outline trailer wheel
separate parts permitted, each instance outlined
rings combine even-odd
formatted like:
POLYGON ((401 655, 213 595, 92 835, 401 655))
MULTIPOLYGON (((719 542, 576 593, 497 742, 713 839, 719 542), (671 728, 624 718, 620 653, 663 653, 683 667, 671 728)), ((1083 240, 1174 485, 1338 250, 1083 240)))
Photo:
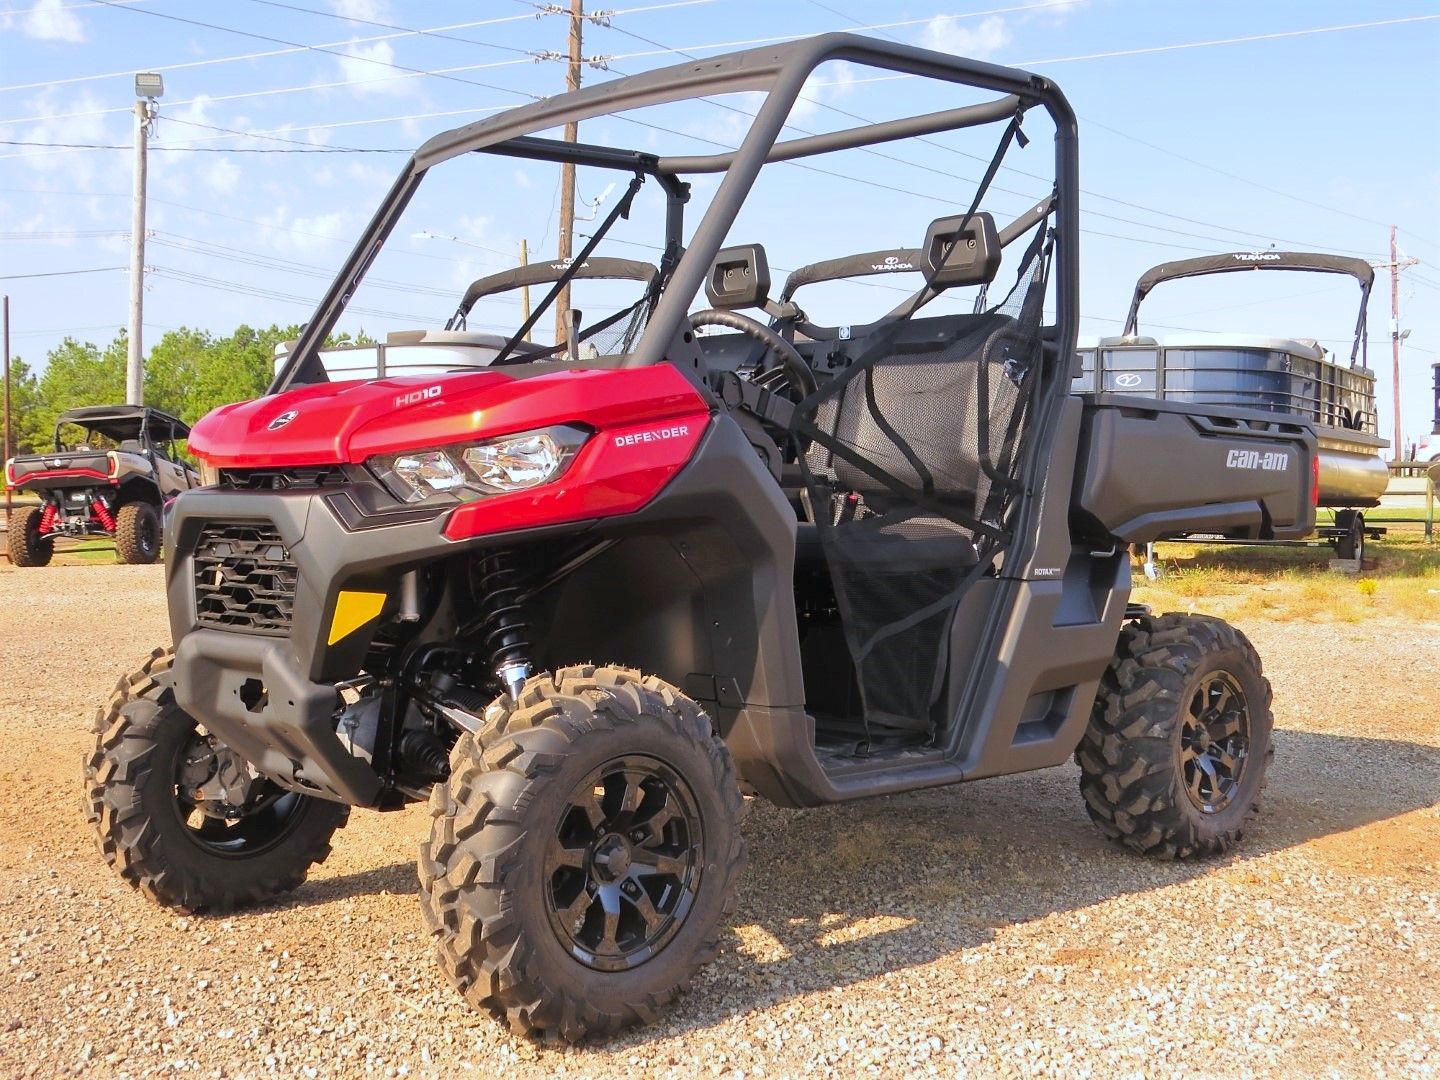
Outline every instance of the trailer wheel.
POLYGON ((161 549, 161 525, 159 513, 153 505, 144 501, 132 501, 121 506, 117 516, 115 534, 116 551, 120 562, 127 564, 149 564, 154 563, 161 549))
POLYGON ((1216 618, 1169 614, 1138 619, 1123 627, 1115 659, 1104 674, 1088 728, 1075 757, 1081 769, 1080 786, 1090 817, 1108 837, 1144 854, 1173 859, 1220 854, 1236 844, 1257 815, 1266 769, 1273 754, 1271 692, 1256 651, 1241 632, 1216 618))
POLYGON ((1336 541, 1336 558, 1341 559, 1351 559, 1360 561, 1364 560, 1367 537, 1363 513, 1355 510, 1343 510, 1336 514, 1336 526, 1343 531, 1336 541))
POLYGON ((9 557, 13 565, 23 567, 38 567, 47 565, 51 561, 54 551, 53 537, 40 535, 39 528, 43 508, 31 506, 22 508, 12 515, 7 533, 7 546, 9 557))
POLYGON ((431 794, 432 836, 421 848, 419 865, 422 911, 437 942, 440 967, 471 1004, 501 1013, 516 1033, 552 1034, 571 1041, 652 1020, 718 951, 721 933, 736 908, 736 884, 746 856, 740 831, 743 803, 729 753, 698 705, 664 682, 624 669, 586 665, 531 678, 516 702, 505 696, 490 707, 480 733, 462 736, 451 754, 451 776, 431 794))

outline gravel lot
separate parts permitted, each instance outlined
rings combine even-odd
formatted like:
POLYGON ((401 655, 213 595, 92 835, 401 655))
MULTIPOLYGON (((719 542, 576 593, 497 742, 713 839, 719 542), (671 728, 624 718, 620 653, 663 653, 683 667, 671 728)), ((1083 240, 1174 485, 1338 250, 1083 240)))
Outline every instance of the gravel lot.
POLYGON ((93 565, 18 571, 0 562, 0 649, 8 673, 0 692, 0 942, 0 1075, 432 1075, 471 1070, 487 1076, 1175 1075, 1440 1075, 1440 811, 1440 625, 1377 621, 1361 625, 1246 624, 1276 686, 1278 748, 1264 816, 1241 856, 1199 865, 1151 864, 1105 845, 1084 818, 1073 768, 825 810, 792 812, 754 804, 746 828, 753 857, 731 945, 660 1024, 600 1045, 553 1048, 514 1038, 492 1018, 471 1013, 433 968, 415 897, 414 855, 425 828, 423 813, 356 814, 327 863, 284 905, 226 918, 181 918, 149 905, 101 864, 80 811, 80 765, 91 714, 123 669, 166 638, 160 568, 93 565))

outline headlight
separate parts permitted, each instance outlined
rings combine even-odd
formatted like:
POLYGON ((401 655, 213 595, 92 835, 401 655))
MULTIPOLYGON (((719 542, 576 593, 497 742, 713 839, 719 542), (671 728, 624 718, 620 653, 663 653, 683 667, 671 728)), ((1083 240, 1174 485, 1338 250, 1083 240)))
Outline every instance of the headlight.
POLYGON ((212 466, 201 460, 199 467, 202 487, 213 487, 218 485, 220 481, 220 471, 218 467, 212 466))
POLYGON ((558 426, 480 442, 374 456, 366 462, 367 467, 396 498, 407 503, 434 500, 465 502, 488 495, 526 490, 553 481, 563 473, 589 434, 575 427, 558 426))

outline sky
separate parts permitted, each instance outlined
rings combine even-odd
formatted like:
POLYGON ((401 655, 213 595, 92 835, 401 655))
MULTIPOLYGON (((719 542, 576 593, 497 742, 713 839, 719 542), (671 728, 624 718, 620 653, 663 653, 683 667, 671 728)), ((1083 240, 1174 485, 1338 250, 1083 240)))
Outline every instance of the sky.
MULTIPOLYGON (((65 335, 104 343, 127 322, 134 71, 161 71, 166 82, 150 156, 145 340, 182 325, 228 334, 236 325, 302 322, 405 160, 430 135, 563 90, 567 19, 527 0, 0 0, 0 290, 11 297, 12 351, 37 367, 65 335)), ((1430 430, 1432 365, 1440 360, 1440 112, 1440 3, 1422 0, 1209 0, 935 0, 898 3, 822 0, 612 0, 606 17, 585 27, 586 83, 762 43, 845 29, 1036 70, 1060 84, 1080 117, 1083 335, 1117 334, 1136 278, 1155 262, 1234 250, 1327 250, 1387 263, 1390 224, 1398 226, 1401 257, 1420 260, 1401 270, 1402 414, 1407 442, 1430 430)), ((340 328, 372 333, 443 324, 468 280, 515 264, 522 239, 537 259, 554 256, 557 168, 487 158, 463 163, 421 192, 340 328)), ((928 219, 964 210, 995 132, 965 146, 946 137, 885 154, 852 152, 831 174, 771 165, 732 232, 731 242, 764 242, 775 272, 866 249, 918 245, 928 219)), ((1346 357, 1359 293, 1349 279, 1257 274, 1161 285, 1142 308, 1142 325, 1316 338, 1346 357)), ((924 83, 871 80, 844 64, 820 71, 790 119, 798 132, 831 129, 956 103, 924 83)), ((581 138, 673 152, 707 152, 740 139, 756 101, 742 94, 726 104, 691 102, 636 121, 604 118, 582 123, 581 138)), ((1046 188, 1048 138, 1036 138, 996 178, 997 217, 1017 213, 1046 188)), ((1390 270, 1380 267, 1370 308, 1370 365, 1377 370, 1381 432, 1390 431, 1390 270)), ((659 193, 644 191, 606 253, 646 259, 658 237, 659 193)), ((896 298, 872 285, 834 291, 829 310, 876 315, 896 298)), ((581 170, 581 218, 609 212, 620 191, 581 170)), ((519 303, 508 296, 477 307, 472 326, 518 326, 519 303)), ((714 182, 700 178, 689 222, 697 222, 714 182)))

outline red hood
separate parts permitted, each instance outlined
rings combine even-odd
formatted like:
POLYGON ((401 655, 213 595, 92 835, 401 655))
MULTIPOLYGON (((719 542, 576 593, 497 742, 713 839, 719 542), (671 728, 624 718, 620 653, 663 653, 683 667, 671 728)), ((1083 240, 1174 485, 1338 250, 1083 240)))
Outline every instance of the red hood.
POLYGON ((704 400, 675 368, 665 364, 635 369, 577 369, 520 379, 498 371, 320 384, 213 410, 193 427, 188 444, 193 453, 212 467, 272 467, 360 462, 375 454, 485 438, 562 423, 581 423, 599 430, 709 411, 704 400))

